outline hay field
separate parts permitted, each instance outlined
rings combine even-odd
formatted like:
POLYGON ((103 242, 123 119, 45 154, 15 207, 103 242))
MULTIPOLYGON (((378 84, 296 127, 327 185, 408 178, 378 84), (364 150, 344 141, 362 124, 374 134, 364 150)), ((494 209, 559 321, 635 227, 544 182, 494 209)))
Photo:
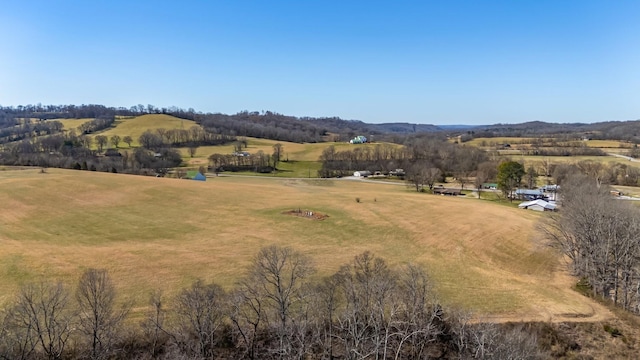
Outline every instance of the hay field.
POLYGON ((0 304, 15 292, 21 283, 45 279, 59 279, 73 284, 82 270, 88 267, 108 268, 122 294, 133 300, 137 306, 145 306, 150 292, 162 288, 168 296, 200 277, 231 286, 260 247, 271 244, 291 246, 311 256, 319 271, 318 276, 331 274, 359 253, 369 250, 395 264, 414 262, 424 266, 434 279, 436 291, 445 304, 464 307, 477 313, 501 318, 546 320, 580 316, 592 319, 602 314, 597 305, 570 289, 573 280, 564 272, 559 258, 536 238, 534 225, 541 215, 480 200, 418 194, 402 186, 350 180, 306 180, 224 177, 213 178, 206 182, 53 169, 44 174, 32 169, 0 171, 0 304), (330 215, 327 220, 318 221, 281 214, 298 207, 330 215))

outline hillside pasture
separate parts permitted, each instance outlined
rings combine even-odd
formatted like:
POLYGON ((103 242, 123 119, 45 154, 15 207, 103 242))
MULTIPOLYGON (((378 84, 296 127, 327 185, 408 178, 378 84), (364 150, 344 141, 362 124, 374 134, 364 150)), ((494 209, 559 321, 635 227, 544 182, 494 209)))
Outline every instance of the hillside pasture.
POLYGON ((384 258, 393 266, 413 262, 425 267, 432 279, 442 303, 471 310, 479 315, 508 319, 559 320, 578 317, 594 320, 606 313, 596 304, 570 289, 573 279, 566 274, 561 259, 545 245, 535 232, 535 224, 543 215, 474 199, 444 197, 417 193, 404 186, 374 183, 370 181, 311 179, 305 180, 247 177, 216 177, 206 182, 53 169, 43 174, 34 170, 0 171, 0 305, 24 283, 42 280, 58 280, 74 283, 84 268, 108 268, 123 296, 132 299, 137 306, 144 307, 150 293, 158 288, 171 295, 197 278, 215 281, 228 288, 238 280, 260 247, 272 244, 292 247, 310 256, 318 269, 317 277, 332 274, 356 255, 368 250, 384 258), (282 214, 295 209, 306 209, 328 215, 322 222, 282 214))
POLYGON ((57 121, 61 122, 65 131, 75 130, 82 125, 90 121, 95 120, 92 118, 82 118, 78 119, 58 119, 46 120, 49 121, 57 121))
MULTIPOLYGON (((173 129, 182 129, 189 130, 192 126, 200 126, 193 121, 179 118, 164 114, 148 114, 135 117, 121 117, 117 118, 114 124, 111 128, 92 134, 93 136, 98 135, 104 135, 108 137, 115 135, 122 137, 129 136, 133 139, 132 146, 139 146, 138 139, 142 133, 148 130, 154 131, 160 128, 168 130, 173 129)), ((121 147, 128 145, 121 143, 121 147)))
MULTIPOLYGON (((352 150, 357 147, 366 148, 373 150, 377 146, 391 146, 395 148, 401 147, 401 145, 386 143, 350 144, 343 142, 303 143, 295 143, 289 142, 255 138, 243 138, 247 143, 247 147, 242 150, 254 154, 262 150, 265 154, 272 154, 274 145, 278 143, 283 146, 283 153, 281 161, 278 167, 279 172, 271 175, 282 177, 310 177, 317 177, 317 172, 321 166, 319 159, 323 151, 330 146, 334 146, 337 151, 341 151, 352 150)), ((230 154, 234 152, 234 144, 228 144, 217 146, 203 146, 198 148, 194 157, 191 159, 187 148, 178 148, 182 155, 185 162, 189 167, 206 166, 210 155, 215 154, 230 154)))

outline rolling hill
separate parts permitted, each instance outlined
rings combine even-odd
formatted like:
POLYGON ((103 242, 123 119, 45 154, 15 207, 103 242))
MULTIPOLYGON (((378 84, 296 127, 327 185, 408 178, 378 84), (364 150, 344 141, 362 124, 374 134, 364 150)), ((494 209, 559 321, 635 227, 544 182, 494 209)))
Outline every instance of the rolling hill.
POLYGON ((541 215, 479 200, 418 194, 402 186, 343 180, 308 180, 223 177, 211 178, 206 182, 53 169, 45 173, 30 169, 0 171, 0 202, 4 209, 0 214, 0 304, 24 282, 55 278, 72 284, 83 269, 90 267, 106 268, 110 271, 120 291, 142 307, 151 291, 162 288, 169 295, 198 278, 215 281, 229 287, 243 274, 245 267, 260 247, 272 244, 291 246, 311 256, 321 276, 330 274, 361 252, 369 250, 395 264, 413 262, 425 267, 433 280, 435 288, 443 303, 471 310, 476 314, 509 320, 554 320, 575 319, 598 320, 607 314, 600 306, 570 289, 573 279, 564 272, 561 259, 538 239, 534 228, 541 215), (322 222, 282 214, 292 209, 306 209, 328 215, 322 222))

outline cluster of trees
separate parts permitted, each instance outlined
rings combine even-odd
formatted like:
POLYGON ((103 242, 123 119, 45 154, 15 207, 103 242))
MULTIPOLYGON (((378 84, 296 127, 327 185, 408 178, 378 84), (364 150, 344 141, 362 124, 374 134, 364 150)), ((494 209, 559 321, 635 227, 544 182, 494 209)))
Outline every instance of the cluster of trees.
POLYGON ((612 121, 587 124, 580 123, 564 124, 549 123, 537 121, 529 122, 518 124, 497 124, 488 126, 474 127, 473 130, 468 130, 461 135, 465 142, 474 138, 511 137, 537 137, 544 136, 555 137, 568 140, 580 140, 584 135, 590 139, 607 140, 618 140, 627 141, 636 144, 640 143, 640 120, 633 121, 612 121))
POLYGON ((129 116, 134 114, 124 108, 120 108, 106 107, 102 105, 91 104, 85 105, 46 105, 38 104, 34 105, 30 104, 29 105, 7 106, 0 106, 0 118, 4 117, 19 118, 31 118, 41 120, 65 118, 97 118, 103 116, 111 116, 120 115, 129 116))
POLYGON ((105 270, 88 269, 83 273, 73 293, 66 285, 41 283, 24 286, 0 318, 0 357, 10 359, 41 359, 85 358, 89 359, 174 358, 207 359, 219 358, 250 359, 419 359, 423 358, 530 359, 543 358, 536 338, 521 329, 471 322, 469 315, 446 311, 435 299, 429 279, 421 268, 410 264, 398 269, 390 268, 384 260, 366 252, 357 256, 333 275, 319 280, 314 275, 315 270, 309 258, 291 248, 271 246, 260 250, 236 286, 228 291, 217 285, 198 280, 168 300, 159 292, 152 294, 146 315, 137 323, 127 317, 132 304, 117 300, 114 284, 105 270))
POLYGON ((198 126, 193 126, 188 129, 170 129, 158 128, 153 131, 149 130, 146 131, 138 138, 140 145, 148 149, 154 149, 168 146, 179 147, 187 147, 210 146, 226 144, 237 140, 235 136, 226 135, 205 130, 198 126))
POLYGON ((571 266, 574 274, 582 278, 594 295, 607 299, 627 310, 640 314, 640 242, 638 238, 640 231, 640 209, 631 203, 614 199, 610 193, 610 188, 594 178, 581 174, 572 174, 563 183, 561 192, 562 204, 562 211, 550 217, 544 224, 542 228, 552 244, 571 260, 571 266))
POLYGON ((378 144, 373 147, 354 146, 352 150, 339 151, 333 146, 327 147, 322 153, 319 160, 321 161, 322 165, 318 175, 321 177, 331 177, 349 175, 358 170, 381 171, 386 172, 402 167, 405 162, 407 155, 404 149, 387 144, 378 144))
POLYGON ((405 169, 406 179, 420 191, 425 185, 432 189, 434 182, 443 181, 446 176, 453 176, 462 188, 475 176, 481 164, 489 161, 489 156, 486 152, 474 147, 459 146, 437 137, 423 137, 414 139, 404 147, 395 147, 390 145, 380 144, 373 147, 355 147, 351 150, 336 151, 335 147, 331 146, 324 150, 320 158, 322 165, 318 176, 325 177, 330 177, 350 175, 357 170, 379 171, 386 173, 396 169, 405 169))
POLYGON ((551 164, 547 162, 542 162, 538 164, 539 173, 548 175, 553 177, 555 183, 561 185, 571 174, 583 174, 591 177, 596 180, 598 184, 634 186, 640 185, 640 169, 625 163, 610 163, 608 164, 596 161, 589 160, 585 160, 569 164, 551 164))
POLYGON ((112 116, 104 115, 96 118, 88 122, 84 123, 78 128, 81 133, 86 134, 90 134, 102 130, 109 128, 115 121, 115 116, 111 115, 112 116))
POLYGON ((598 148, 595 148, 582 145, 582 146, 551 147, 533 147, 526 150, 522 150, 522 155, 543 156, 603 156, 607 155, 605 152, 598 148))
POLYGON ((259 173, 269 173, 275 170, 275 166, 272 166, 272 157, 261 150, 256 153, 247 155, 237 154, 213 154, 209 156, 209 165, 216 173, 224 171, 230 171, 234 172, 239 171, 251 171, 259 173))
POLYGON ((39 136, 57 134, 63 131, 63 126, 61 122, 57 121, 41 121, 33 122, 25 120, 12 119, 16 121, 8 121, 4 123, 4 127, 0 123, 0 144, 8 143, 39 136))
POLYGON ((242 152, 243 142, 240 141, 235 143, 235 152, 232 154, 213 154, 209 156, 209 166, 217 173, 223 171, 252 171, 260 173, 269 173, 277 169, 278 164, 282 159, 284 152, 284 147, 279 143, 273 144, 273 153, 270 155, 261 150, 254 154, 249 154, 242 152))
POLYGON ((276 140, 303 143, 303 142, 314 143, 323 141, 323 137, 326 133, 326 130, 318 127, 308 121, 302 121, 296 117, 282 115, 268 111, 263 113, 243 111, 234 115, 216 114, 203 114, 195 117, 195 121, 210 132, 232 136, 266 138, 276 140))
MULTIPOLYGON (((96 136, 95 141, 98 151, 92 149, 93 139, 85 135, 77 135, 74 130, 65 133, 25 140, 5 145, 0 151, 0 164, 7 165, 19 165, 113 172, 122 172, 136 174, 165 174, 170 168, 178 166, 182 162, 181 154, 176 150, 169 147, 163 147, 151 150, 142 147, 120 153, 116 151, 108 156, 104 156, 100 154, 108 140, 106 136, 96 136)), ((121 140, 130 144, 133 140, 127 136, 122 139, 117 136, 112 136, 110 140, 114 144, 118 144, 121 140)))

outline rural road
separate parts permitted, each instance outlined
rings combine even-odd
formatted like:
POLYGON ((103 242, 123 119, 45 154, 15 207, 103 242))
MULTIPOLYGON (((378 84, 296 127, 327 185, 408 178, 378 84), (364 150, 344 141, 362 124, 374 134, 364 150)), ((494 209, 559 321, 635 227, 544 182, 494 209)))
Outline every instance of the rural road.
POLYGON ((634 162, 640 162, 640 160, 627 156, 619 154, 609 153, 606 154, 612 156, 616 157, 621 158, 634 162))

